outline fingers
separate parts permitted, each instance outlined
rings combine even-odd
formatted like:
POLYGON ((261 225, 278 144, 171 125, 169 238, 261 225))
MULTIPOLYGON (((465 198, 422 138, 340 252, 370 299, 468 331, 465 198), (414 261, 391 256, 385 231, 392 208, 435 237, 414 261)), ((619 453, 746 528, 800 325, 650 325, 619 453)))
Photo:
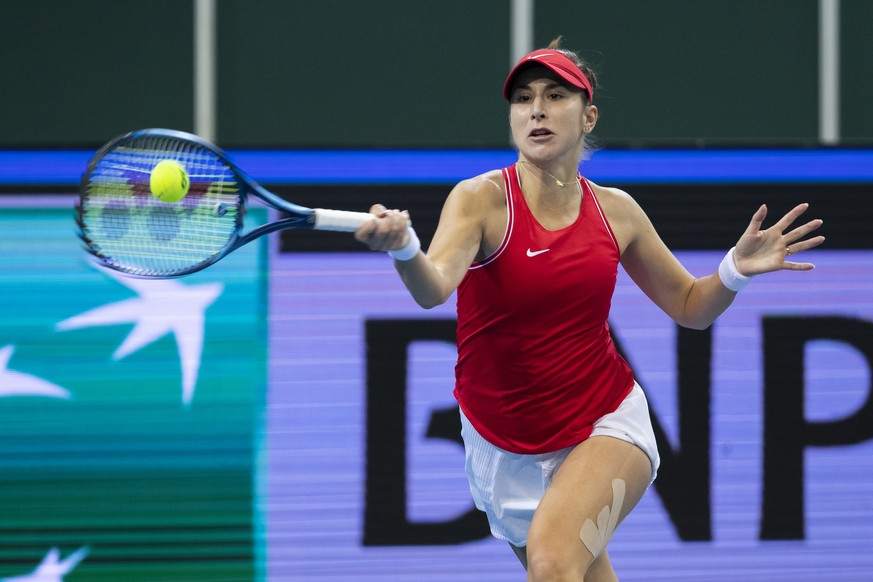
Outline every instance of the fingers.
MULTIPOLYGON (((814 219, 798 227, 783 235, 787 257, 783 264, 783 269, 804 271, 814 269, 814 263, 802 263, 786 260, 789 256, 820 246, 825 240, 825 237, 820 235, 809 239, 801 240, 802 239, 822 226, 823 222, 821 219, 814 219)), ((808 209, 809 204, 801 204, 793 209, 780 220, 777 226, 784 230, 808 209)))
POLYGON ((786 244, 790 244, 801 239, 822 226, 823 222, 821 219, 815 219, 800 226, 783 235, 784 240, 786 244))
POLYGON ((783 232, 798 218, 808 209, 809 205, 808 203, 803 203, 796 206, 782 217, 774 226, 779 232, 783 232))
POLYGON ((792 255, 814 248, 822 244, 825 240, 825 236, 818 236, 816 237, 787 245, 786 246, 786 250, 792 255))
MULTIPOLYGON (((802 239, 822 226, 823 222, 821 219, 814 219, 788 232, 783 234, 782 239, 786 247, 786 251, 791 255, 805 251, 816 247, 822 244, 825 240, 825 236, 817 236, 809 239, 803 240, 802 239)), ((808 209, 809 205, 805 203, 794 208, 782 218, 776 226, 783 230, 783 231, 808 209)), ((813 268, 813 265, 809 263, 795 263, 786 261, 786 268, 805 270, 813 268)))
POLYGON ((366 245, 372 250, 383 251, 401 248, 405 245, 408 238, 407 228, 410 223, 410 218, 407 211, 389 210, 381 204, 374 204, 370 209, 370 213, 374 215, 373 219, 366 221, 355 233, 355 238, 366 245))
POLYGON ((761 230, 761 227, 767 215, 767 208, 765 204, 762 204, 754 214, 746 231, 746 234, 755 235, 761 230))
MULTIPOLYGON (((815 219, 787 232, 788 228, 802 215, 808 210, 810 204, 804 203, 796 206, 787 213, 769 229, 763 230, 762 226, 767 213, 766 205, 762 205, 754 215, 745 234, 759 236, 766 234, 767 238, 776 242, 776 237, 781 236, 781 243, 787 246, 805 237, 822 226, 823 222, 821 219, 815 219)), ((824 237, 813 239, 814 243, 808 245, 804 243, 803 247, 792 247, 791 252, 793 253, 817 246, 823 242, 824 237)))
POLYGON ((743 261, 743 272, 756 274, 780 270, 810 270, 814 268, 813 263, 794 262, 790 260, 797 254, 819 246, 825 241, 825 236, 814 236, 807 238, 824 224, 821 219, 811 220, 790 230, 792 224, 809 209, 809 204, 804 203, 796 206, 788 212, 770 228, 762 229, 763 222, 767 214, 767 208, 764 204, 756 211, 745 233, 738 241, 735 248, 735 258, 739 267, 743 261))
POLYGON ((379 217, 384 216, 387 211, 387 208, 381 204, 373 204, 370 209, 369 212, 379 217))
POLYGON ((812 263, 796 263, 798 262, 785 261, 781 269, 786 270, 805 271, 814 269, 815 265, 812 263))

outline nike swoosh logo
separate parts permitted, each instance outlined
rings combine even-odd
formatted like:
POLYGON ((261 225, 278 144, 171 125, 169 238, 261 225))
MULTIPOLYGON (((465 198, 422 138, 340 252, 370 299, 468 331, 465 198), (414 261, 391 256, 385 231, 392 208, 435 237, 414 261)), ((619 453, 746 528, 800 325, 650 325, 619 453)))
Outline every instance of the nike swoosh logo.
POLYGON ((529 248, 526 253, 528 257, 534 257, 547 252, 551 249, 546 249, 535 251, 533 251, 529 248))

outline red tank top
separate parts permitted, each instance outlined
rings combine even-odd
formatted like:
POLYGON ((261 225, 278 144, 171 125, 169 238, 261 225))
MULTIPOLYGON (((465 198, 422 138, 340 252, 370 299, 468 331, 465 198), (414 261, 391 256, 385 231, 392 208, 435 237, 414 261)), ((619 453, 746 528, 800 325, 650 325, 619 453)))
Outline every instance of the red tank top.
POLYGON ((457 295, 458 333, 455 397, 474 428, 493 445, 513 453, 540 454, 575 445, 589 437, 595 421, 615 410, 633 387, 633 373, 612 342, 607 321, 620 258, 618 245, 589 183, 578 175, 583 194, 579 216, 571 226, 552 232, 542 227, 527 208, 514 165, 502 170, 506 186, 507 226, 502 243, 491 256, 472 265, 459 286, 457 295))

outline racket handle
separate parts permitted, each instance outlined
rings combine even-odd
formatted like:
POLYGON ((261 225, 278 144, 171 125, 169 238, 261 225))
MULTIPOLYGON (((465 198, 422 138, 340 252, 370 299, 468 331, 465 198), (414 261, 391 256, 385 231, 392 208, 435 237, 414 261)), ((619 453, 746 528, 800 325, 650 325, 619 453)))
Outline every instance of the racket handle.
POLYGON ((315 220, 313 228, 318 230, 352 232, 356 231, 363 224, 375 216, 369 213, 344 211, 325 209, 314 209, 315 215, 315 220))

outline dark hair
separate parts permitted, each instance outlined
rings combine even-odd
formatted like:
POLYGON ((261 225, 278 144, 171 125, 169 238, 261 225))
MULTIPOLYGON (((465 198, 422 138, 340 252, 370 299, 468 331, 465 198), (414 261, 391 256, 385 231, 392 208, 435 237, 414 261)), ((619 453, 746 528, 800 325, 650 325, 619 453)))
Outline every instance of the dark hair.
POLYGON ((582 72, 588 80, 592 89, 592 93, 596 93, 597 85, 596 75, 591 65, 579 56, 576 52, 566 49, 561 48, 561 44, 563 40, 563 36, 559 35, 550 42, 547 48, 559 52, 570 59, 582 72))

